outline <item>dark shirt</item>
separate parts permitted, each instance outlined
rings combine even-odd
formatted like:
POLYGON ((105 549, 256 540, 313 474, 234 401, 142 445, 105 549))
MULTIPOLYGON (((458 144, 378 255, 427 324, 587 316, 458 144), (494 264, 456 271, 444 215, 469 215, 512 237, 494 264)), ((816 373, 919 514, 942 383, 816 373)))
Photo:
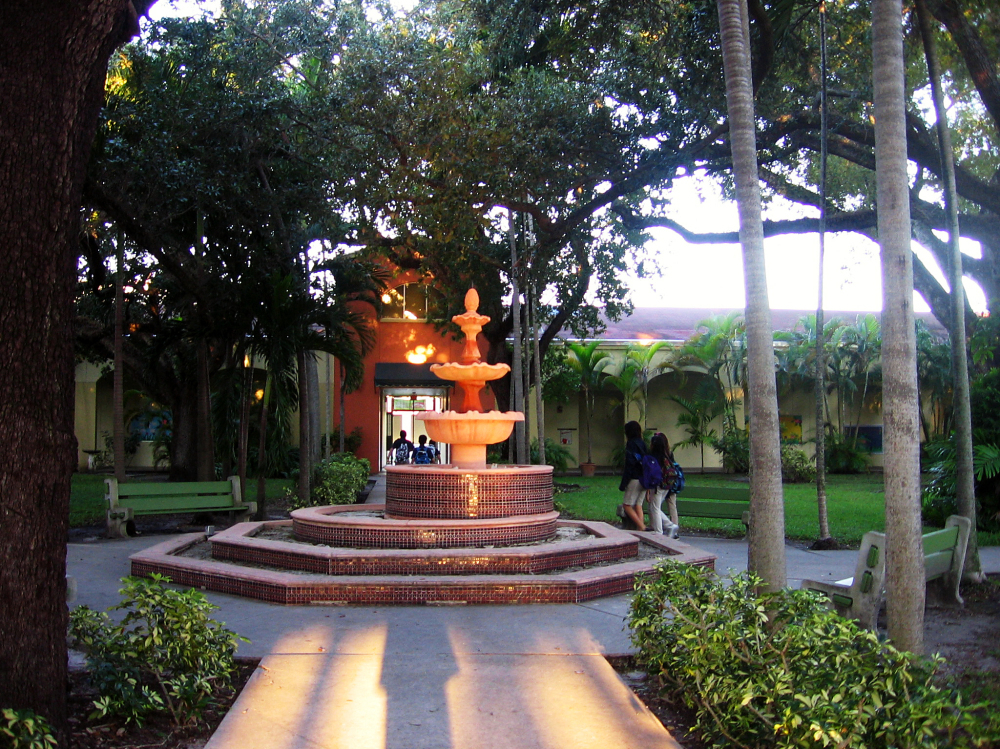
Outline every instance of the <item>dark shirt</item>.
POLYGON ((391 458, 395 463, 396 459, 396 452, 400 445, 406 444, 407 448, 407 457, 406 462, 409 462, 412 458, 414 447, 413 443, 410 440, 402 438, 397 438, 392 444, 390 450, 391 458))
POLYGON ((636 439, 630 439, 626 444, 626 448, 625 463, 622 478, 620 485, 620 490, 624 491, 630 481, 642 478, 642 471, 641 458, 647 454, 647 449, 644 441, 640 438, 636 439))

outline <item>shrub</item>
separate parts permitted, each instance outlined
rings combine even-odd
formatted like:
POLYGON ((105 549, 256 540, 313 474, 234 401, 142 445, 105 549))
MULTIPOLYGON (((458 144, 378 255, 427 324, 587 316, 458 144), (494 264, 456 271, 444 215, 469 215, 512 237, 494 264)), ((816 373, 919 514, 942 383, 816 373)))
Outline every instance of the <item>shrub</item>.
POLYGON ((836 432, 832 432, 826 435, 825 445, 826 469, 828 473, 839 474, 857 474, 867 472, 869 465, 867 451, 855 445, 851 438, 836 432))
MULTIPOLYGON (((549 438, 545 438, 545 454, 546 464, 553 467, 555 472, 566 473, 570 461, 576 462, 569 450, 563 445, 549 438)), ((539 447, 538 438, 532 440, 530 447, 530 459, 532 464, 537 464, 539 456, 539 447)))
POLYGON ((728 586, 702 569, 667 561, 652 578, 638 583, 630 612, 631 637, 643 666, 696 713, 699 729, 713 746, 792 747, 833 746, 846 748, 980 746, 992 738, 982 714, 984 706, 963 707, 959 693, 933 685, 932 678, 941 659, 925 661, 879 640, 877 635, 829 611, 821 595, 800 589, 760 594, 761 580, 748 572, 737 576, 728 586))
POLYGON ((29 710, 16 710, 5 708, 0 711, 0 745, 6 749, 54 749, 57 745, 52 729, 44 717, 40 716, 29 710))
MULTIPOLYGON (((932 441, 925 446, 927 458, 925 469, 931 478, 922 491, 922 515, 925 523, 942 528, 947 517, 957 513, 956 452, 953 438, 932 441)), ((980 530, 992 530, 995 526, 1000 507, 997 496, 998 475, 1000 475, 1000 446, 989 444, 976 444, 973 449, 977 504, 977 524, 980 530)))
POLYGON ((723 437, 714 439, 711 443, 712 448, 721 455, 724 468, 733 473, 745 475, 749 473, 750 464, 749 435, 748 430, 740 429, 729 429, 724 432, 723 437))
POLYGON ((156 573, 149 579, 123 578, 122 601, 110 610, 126 612, 120 623, 113 623, 106 614, 81 606, 71 611, 69 634, 75 645, 86 654, 92 680, 100 696, 94 703, 97 717, 114 716, 139 725, 151 713, 169 713, 176 725, 195 724, 217 688, 228 686, 236 668, 234 658, 238 641, 248 642, 209 617, 209 613, 216 608, 197 590, 178 591, 164 587, 170 579, 156 573))
POLYGON ((800 448, 789 445, 781 445, 782 480, 786 483, 808 483, 816 480, 816 469, 810 457, 800 448))
POLYGON ((364 489, 370 475, 370 462, 366 459, 358 458, 351 453, 337 453, 313 466, 311 501, 308 505, 300 503, 294 495, 290 499, 289 509, 298 509, 305 506, 319 506, 352 504, 357 501, 357 493, 364 489))
MULTIPOLYGON (((356 453, 363 441, 363 434, 361 426, 357 426, 345 436, 345 452, 356 453)), ((325 447, 328 440, 331 447, 331 451, 339 451, 340 439, 340 429, 338 425, 330 435, 322 435, 321 440, 321 448, 325 447)))

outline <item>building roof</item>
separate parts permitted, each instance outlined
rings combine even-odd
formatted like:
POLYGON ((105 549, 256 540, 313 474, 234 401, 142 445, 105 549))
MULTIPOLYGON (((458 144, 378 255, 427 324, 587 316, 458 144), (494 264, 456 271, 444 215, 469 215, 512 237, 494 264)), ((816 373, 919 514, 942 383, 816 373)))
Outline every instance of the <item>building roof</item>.
MULTIPOLYGON (((693 308, 646 307, 634 309, 631 315, 617 322, 604 319, 607 329, 601 338, 606 341, 626 341, 651 340, 686 341, 696 332, 699 322, 717 316, 726 315, 734 311, 744 313, 744 309, 722 308, 693 308)), ((772 325, 775 330, 792 330, 803 316, 815 314, 815 310, 785 310, 771 309, 772 325)), ((868 311, 842 311, 826 310, 823 315, 827 321, 837 318, 852 323, 861 315, 866 315, 868 311)), ((923 320, 934 335, 944 336, 948 332, 931 313, 916 313, 916 317, 923 320)), ((877 317, 881 317, 881 312, 874 312, 877 317)))

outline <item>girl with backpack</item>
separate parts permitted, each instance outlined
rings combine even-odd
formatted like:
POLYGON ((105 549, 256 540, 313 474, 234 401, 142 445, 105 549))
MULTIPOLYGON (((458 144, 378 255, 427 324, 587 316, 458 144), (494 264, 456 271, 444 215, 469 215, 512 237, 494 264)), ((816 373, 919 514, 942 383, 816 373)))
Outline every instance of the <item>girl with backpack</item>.
POLYGON ((661 533, 671 538, 679 538, 679 529, 676 499, 676 493, 674 487, 676 472, 673 466, 674 458, 667 437, 662 433, 657 433, 651 438, 650 454, 660 462, 662 468, 663 480, 659 487, 651 490, 649 505, 650 521, 654 532, 661 533), (661 507, 664 499, 667 500, 668 517, 662 512, 661 507))
POLYGON ((642 427, 637 421, 629 421, 625 426, 626 446, 625 464, 619 489, 624 492, 623 505, 624 518, 631 520, 639 531, 646 531, 642 503, 648 491, 641 485, 642 471, 642 459, 647 453, 646 446, 642 438, 642 427))

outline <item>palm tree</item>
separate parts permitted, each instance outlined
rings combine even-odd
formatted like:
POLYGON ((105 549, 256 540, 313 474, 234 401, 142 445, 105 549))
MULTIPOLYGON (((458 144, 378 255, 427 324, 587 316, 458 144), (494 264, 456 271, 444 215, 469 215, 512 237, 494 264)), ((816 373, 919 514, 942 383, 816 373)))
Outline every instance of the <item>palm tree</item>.
POLYGON ((702 367, 717 382, 719 391, 725 395, 724 414, 724 428, 728 430, 737 429, 736 408, 740 401, 733 394, 736 389, 744 387, 746 370, 745 363, 746 352, 745 339, 746 330, 742 313, 736 311, 703 320, 698 323, 699 331, 681 347, 678 358, 680 364, 692 364, 702 367))
POLYGON ((888 634, 898 648, 922 654, 925 593, 920 511, 919 424, 912 297, 913 289, 906 129, 902 7, 901 0, 872 0, 876 178, 878 235, 883 273, 883 369, 884 459, 887 551, 886 575, 888 634))
POLYGON ((653 363, 656 356, 662 348, 666 345, 666 341, 657 341, 648 345, 640 344, 633 344, 626 350, 626 359, 634 364, 636 368, 636 375, 640 382, 642 396, 640 403, 640 421, 647 429, 648 399, 649 382, 664 371, 668 366, 667 360, 662 360, 658 363, 653 363))
POLYGON ((615 400, 613 404, 616 408, 619 404, 623 407, 624 417, 623 423, 630 420, 630 409, 632 404, 636 404, 639 410, 639 421, 644 420, 644 404, 642 396, 643 384, 639 368, 634 361, 626 360, 615 374, 605 373, 604 383, 611 386, 621 394, 620 400, 615 400))
POLYGON ((703 379, 695 391, 694 397, 689 399, 674 395, 670 399, 683 407, 686 411, 678 416, 677 426, 685 428, 688 438, 675 443, 674 448, 689 446, 700 448, 701 464, 701 472, 705 471, 705 445, 712 445, 719 435, 710 427, 711 423, 725 412, 726 407, 724 399, 711 379, 703 379))
POLYGON ((843 339, 850 364, 849 377, 853 380, 864 379, 854 421, 855 425, 852 446, 856 449, 861 418, 870 387, 872 377, 881 364, 881 327, 875 314, 860 315, 855 324, 846 328, 843 339))
POLYGON ((740 220, 740 239, 743 250, 747 305, 747 379, 750 396, 751 510, 754 518, 749 537, 748 569, 759 574, 768 590, 778 590, 785 586, 784 520, 778 412, 772 335, 764 259, 760 190, 757 167, 748 11, 745 0, 718 0, 733 165, 740 220))
POLYGON ((951 292, 951 349, 954 396, 954 433, 956 446, 957 494, 958 513, 970 520, 971 528, 963 575, 966 580, 980 582, 984 579, 978 552, 971 411, 965 322, 965 295, 963 283, 963 264, 959 241, 960 233, 956 179, 953 148, 942 91, 940 66, 931 23, 931 16, 925 0, 916 0, 916 10, 925 52, 936 117, 936 127, 945 182, 944 197, 949 227, 949 284, 951 292))
POLYGON ((568 343, 567 347, 572 355, 567 358, 567 362, 580 376, 581 390, 584 410, 583 419, 586 429, 587 463, 592 465, 592 446, 590 420, 594 404, 594 394, 601 388, 604 369, 613 361, 607 352, 596 352, 600 341, 594 341, 588 344, 584 342, 574 343, 568 343))

